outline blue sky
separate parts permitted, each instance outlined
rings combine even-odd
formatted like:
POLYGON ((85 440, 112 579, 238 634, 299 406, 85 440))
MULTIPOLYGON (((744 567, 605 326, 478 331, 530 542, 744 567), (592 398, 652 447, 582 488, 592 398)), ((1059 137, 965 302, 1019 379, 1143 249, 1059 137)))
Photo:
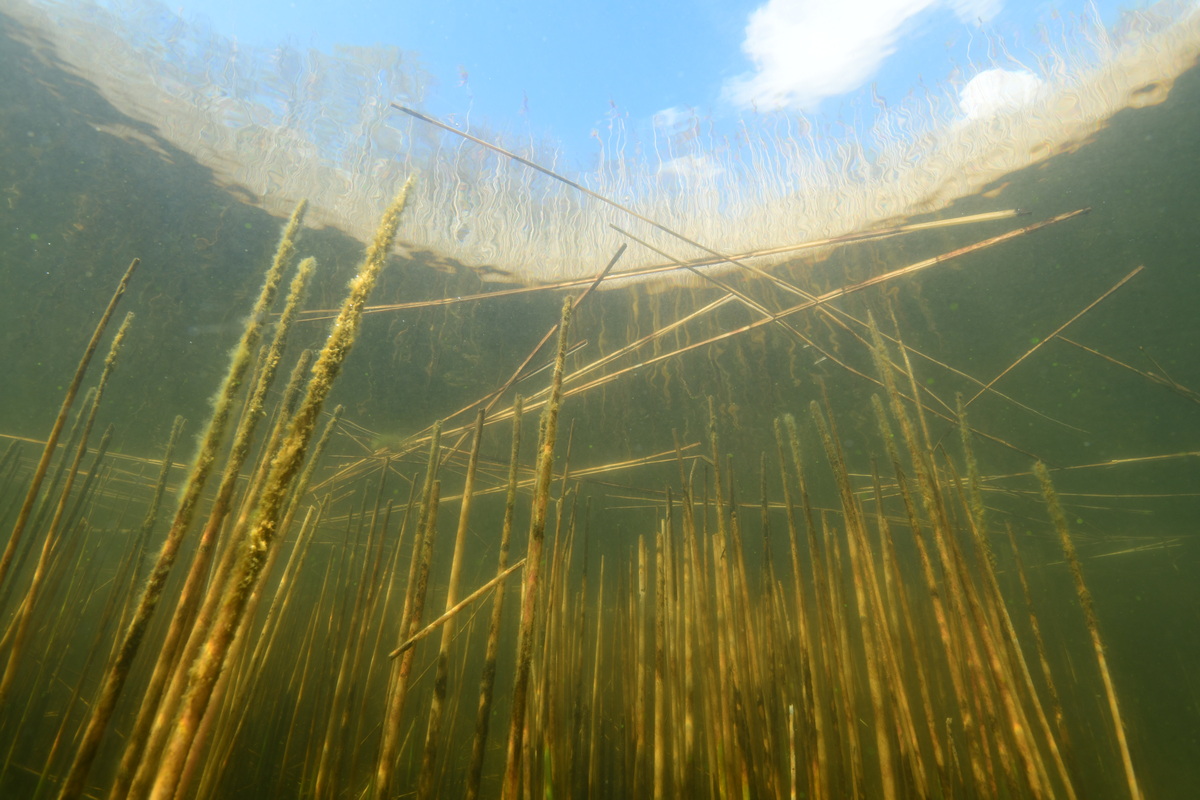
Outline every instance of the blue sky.
POLYGON ((599 2, 448 0, 421 3, 374 0, 345 0, 338 4, 276 0, 177 0, 171 5, 189 19, 203 18, 216 32, 247 44, 269 46, 285 41, 331 52, 336 44, 396 46, 415 53, 437 81, 425 107, 437 116, 465 117, 511 134, 559 140, 573 166, 585 168, 597 146, 590 133, 605 126, 609 114, 621 114, 636 131, 694 109, 699 116, 729 126, 759 110, 785 108, 836 119, 855 96, 861 106, 872 88, 883 101, 894 104, 920 83, 932 87, 955 78, 961 83, 996 62, 1013 71, 1033 62, 1025 56, 1044 50, 1040 29, 1057 42, 1085 15, 1098 15, 1110 25, 1127 2, 1068 0, 760 0, 603 0, 599 2))

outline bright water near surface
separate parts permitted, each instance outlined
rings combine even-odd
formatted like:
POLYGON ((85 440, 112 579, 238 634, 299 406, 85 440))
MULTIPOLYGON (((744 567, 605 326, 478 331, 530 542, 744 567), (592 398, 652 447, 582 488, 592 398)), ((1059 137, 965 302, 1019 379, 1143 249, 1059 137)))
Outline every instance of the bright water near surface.
MULTIPOLYGON (((961 668, 975 725, 1006 732, 1014 723, 976 698, 1004 682, 990 673, 971 684, 965 632, 945 657, 871 396, 887 397, 868 346, 867 315, 908 347, 949 509, 976 587, 987 574, 950 468, 968 478, 953 410, 959 393, 967 407, 996 576, 1033 678, 1017 701, 1033 719, 1033 694, 1050 707, 1006 528, 1018 544, 1070 733, 1059 741, 1078 798, 1130 796, 1095 655, 1054 527, 1030 471, 1036 459, 1050 466, 1093 602, 1135 769, 1146 798, 1200 797, 1200 538, 1200 137, 1200 70, 1184 71, 1163 103, 1120 112, 1084 143, 1000 179, 918 222, 1017 208, 1019 216, 830 247, 768 268, 791 286, 820 295, 1082 208, 1086 213, 826 302, 762 325, 763 313, 736 299, 565 384, 558 442, 541 600, 544 642, 535 646, 526 780, 562 793, 652 797, 657 778, 652 742, 666 743, 665 790, 711 795, 732 788, 786 796, 789 752, 799 752, 802 786, 815 747, 805 690, 861 723, 863 796, 882 796, 881 742, 895 751, 901 796, 917 796, 916 760, 934 773, 933 738, 958 746, 929 796, 970 796, 973 757, 989 764, 1000 796, 1035 796, 1021 763, 1005 773, 1001 733, 974 751, 948 675, 961 668), (845 549, 819 570, 801 553, 800 584, 815 616, 823 570, 839 589, 845 674, 822 687, 795 625, 789 531, 774 419, 796 416, 816 529, 836 539, 850 523, 809 409, 813 400, 833 419, 880 573, 886 572, 871 472, 878 471, 899 583, 908 584, 917 631, 891 637, 912 643, 887 674, 917 697, 915 663, 928 659, 937 720, 916 734, 919 756, 905 756, 900 712, 872 705, 864 643, 889 641, 870 612, 896 613, 889 584, 879 606, 854 594, 855 556, 845 549), (732 600, 680 604, 713 630, 768 630, 772 639, 704 638, 668 609, 696 586, 669 572, 655 584, 655 541, 671 498, 671 535, 689 542, 679 499, 690 485, 704 569, 733 576, 732 600), (711 752, 683 737, 684 713, 731 736, 711 752), (742 571, 726 565, 719 519, 739 523, 742 571), (731 672, 706 684, 702 651, 731 672), (744 331, 640 367, 635 365, 744 327, 744 331), (722 455, 712 459, 710 402, 722 455), (789 734, 787 706, 795 708, 799 733, 789 734), (655 641, 666 650, 655 682, 655 641)), ((53 796, 70 768, 104 671, 172 517, 185 470, 278 238, 282 221, 212 182, 212 170, 106 100, 89 81, 63 68, 39 33, 0 15, 0 451, 0 533, 12 527, 77 360, 118 278, 133 257, 142 263, 119 310, 136 314, 91 434, 114 430, 104 459, 85 458, 57 530, 50 521, 66 479, 48 477, 0 593, 0 660, 14 676, 0 712, 0 796, 53 796), (175 416, 188 418, 160 518, 142 544, 137 535, 175 416), (55 537, 43 579, 35 576, 47 535, 55 537)), ((185 791, 207 796, 363 796, 375 775, 405 596, 416 511, 398 536, 413 485, 419 498, 431 424, 447 418, 443 448, 452 449, 474 412, 454 414, 502 386, 558 318, 563 290, 468 299, 513 286, 485 283, 475 271, 426 255, 392 257, 368 305, 410 305, 369 313, 325 410, 346 408, 299 509, 324 508, 301 566, 284 573, 300 520, 275 544, 284 549, 246 623, 249 645, 235 650, 185 791), (276 591, 289 599, 276 618, 267 616, 276 591)), ((572 322, 567 374, 614 353, 733 291, 776 314, 803 301, 789 288, 733 268, 718 279, 629 284, 589 295, 572 322)), ((443 797, 464 793, 490 600, 459 616, 432 782, 443 797)), ((551 371, 520 381, 496 404, 482 441, 478 495, 467 530, 458 598, 495 575, 512 425, 502 417, 515 392, 537 399, 551 371)), ((319 267, 281 371, 285 377, 302 347, 321 348, 329 321, 363 255, 360 242, 332 228, 303 230, 297 247, 319 267)), ((191 530, 86 782, 95 796, 110 789, 200 532, 191 530)), ((437 659, 437 634, 418 646, 389 796, 417 791, 437 659)), ((502 623, 496 705, 484 763, 484 794, 498 795, 509 721, 520 592, 513 577, 502 623)), ((445 603, 469 439, 445 462, 425 621, 445 603)), ((536 412, 526 412, 513 557, 524 555, 531 507, 536 412)), ((829 733, 832 797, 852 785, 851 750, 829 733)), ((900 470, 915 487, 914 467, 904 453, 900 470)), ((1050 766, 1054 796, 1067 796, 1050 766)))

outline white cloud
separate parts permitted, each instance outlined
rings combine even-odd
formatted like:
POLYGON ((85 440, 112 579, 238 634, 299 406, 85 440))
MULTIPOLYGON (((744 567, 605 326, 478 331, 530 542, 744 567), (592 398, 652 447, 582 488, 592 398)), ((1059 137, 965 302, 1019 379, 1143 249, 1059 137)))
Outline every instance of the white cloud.
POLYGON ((1042 81, 1030 72, 998 69, 988 69, 974 76, 959 92, 960 107, 966 119, 981 119, 1003 112, 1018 109, 1034 99, 1042 81))
POLYGON ((773 109, 782 107, 810 108, 823 99, 851 91, 865 84, 896 49, 897 41, 906 23, 922 11, 945 3, 966 23, 993 17, 1003 0, 770 0, 750 15, 742 48, 756 68, 752 73, 727 82, 724 95, 737 106, 773 109))
POLYGON ((694 117, 693 112, 689 109, 684 109, 677 107, 669 107, 660 110, 653 115, 652 121, 656 128, 670 130, 691 122, 694 117))
POLYGON ((704 181, 708 181, 722 174, 724 170, 717 161, 706 155, 692 155, 688 154, 671 159, 660 164, 658 172, 661 177, 672 176, 683 182, 694 185, 704 181))
POLYGON ((974 23, 981 20, 985 22, 990 20, 999 12, 1004 0, 949 0, 949 4, 954 10, 959 19, 967 23, 974 23))

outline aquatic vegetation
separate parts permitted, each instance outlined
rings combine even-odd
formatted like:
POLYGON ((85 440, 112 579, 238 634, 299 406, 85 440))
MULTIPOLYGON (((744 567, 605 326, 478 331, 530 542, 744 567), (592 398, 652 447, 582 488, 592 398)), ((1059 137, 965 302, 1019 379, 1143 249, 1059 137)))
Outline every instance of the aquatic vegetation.
MULTIPOLYGON (((1035 470, 1069 564, 1098 667, 1066 673, 1039 633, 1047 602, 1031 594, 1016 539, 1007 557, 992 542, 1001 515, 982 498, 989 485, 970 444, 981 433, 966 421, 966 400, 946 412, 912 367, 913 348, 836 304, 858 293, 1076 217, 1069 213, 817 295, 753 270, 740 284, 697 273, 754 315, 732 331, 693 310, 599 359, 569 368, 578 315, 602 298, 591 293, 618 261, 614 257, 578 297, 564 299, 562 316, 505 384, 446 420, 475 410, 471 425, 442 426, 342 464, 315 485, 308 446, 395 234, 411 180, 390 209, 319 354, 302 353, 251 476, 240 477, 313 262, 300 264, 271 346, 253 356, 283 274, 293 260, 303 206, 289 221, 217 399, 170 530, 145 588, 138 588, 143 531, 118 548, 121 578, 104 597, 88 596, 106 610, 66 709, 49 728, 34 723, 28 704, 45 677, 24 644, 31 619, 76 637, 54 605, 82 591, 79 561, 47 559, 63 534, 58 515, 38 529, 43 559, 7 576, 10 616, 5 685, 5 737, 21 746, 34 794, 166 797, 223 794, 231 780, 260 794, 390 797, 400 793, 520 796, 531 787, 569 796, 957 796, 1087 796, 1076 748, 1093 740, 1118 742, 1130 797, 1141 793, 1083 568, 1045 465, 1035 470), (706 447, 682 443, 658 456, 589 467, 573 464, 574 428, 560 456, 559 405, 693 350, 766 325, 804 342, 874 388, 875 456, 869 475, 852 474, 828 389, 810 411, 823 471, 790 413, 774 419, 775 444, 759 454, 759 501, 739 501, 744 488, 724 450, 716 404, 709 397, 706 447), (621 509, 580 481, 605 480, 653 463, 678 467, 644 507, 629 564, 600 558, 599 579, 589 586, 589 538, 621 519, 621 509), (784 319, 804 310, 854 330, 875 364, 863 369, 784 319), (457 728, 462 698, 472 698, 480 635, 459 619, 477 611, 490 590, 496 591, 474 728, 457 728), (558 342, 546 389, 491 413, 554 335, 558 342), (423 478, 412 477, 397 536, 386 484, 421 447, 428 449, 423 478), (713 334, 622 368, 614 362, 696 320, 713 334), (500 538, 496 573, 469 558, 468 533, 481 517, 500 538), (538 408, 543 413, 533 471, 520 466, 521 412, 538 408), (514 419, 508 464, 484 461, 487 424, 514 419), (515 637, 506 634, 499 589, 518 571, 522 582, 515 637), (931 432, 929 419, 943 418, 961 430, 964 458, 952 459, 931 432), (1096 679, 1110 699, 1104 735, 1081 705, 1096 679), (451 553, 437 548, 439 507, 461 503, 451 553), (525 558, 507 563, 516 510, 529 509, 525 558), (229 759, 265 730, 286 731, 281 747, 268 744, 249 761, 229 759), (322 567, 306 557, 335 524, 347 533, 322 567), (226 440, 232 441, 220 488, 207 500, 202 488, 226 440), (138 717, 116 769, 112 740, 123 713, 138 717), (800 304, 773 312, 746 292, 769 289, 800 304), (191 559, 188 579, 169 591, 167 579, 177 553, 191 559), (160 596, 174 621, 146 639, 160 596), (832 478, 832 506, 814 504, 821 472, 832 478), (133 669, 139 648, 158 655, 153 675, 133 669), (1021 574, 1024 602, 1001 585, 1005 569, 1021 574), (183 547, 196 512, 208 514, 196 546, 183 547), (441 593, 446 613, 426 625, 424 608, 441 593), (237 432, 228 428, 242 385, 248 386, 237 432), (436 564, 450 559, 444 590, 434 587, 436 564), (348 489, 363 496, 356 513, 339 497, 348 489), (472 753, 466 779, 446 771, 472 753), (493 733, 491 714, 508 713, 510 724, 493 733), (756 508, 762 546, 748 544, 756 508), (289 553, 283 574, 268 580, 283 551, 289 553), (421 644, 431 632, 441 632, 436 652, 421 644), (433 669, 432 685, 414 684, 423 669, 433 669), (505 491, 504 513, 486 498, 505 491)), ((1037 344, 1036 350, 1139 274, 1136 269, 1037 344)), ((1031 350, 975 391, 978 398, 1033 354, 1031 350)), ((136 504, 121 514, 153 515, 166 470, 148 509, 136 504)), ((85 424, 68 474, 76 475, 87 440, 85 424)), ((75 491, 69 479, 60 486, 60 511, 75 491)))
MULTIPOLYGON (((729 237, 721 219, 700 231, 639 205, 656 233, 587 213, 612 239, 562 242, 578 276, 491 291, 473 272, 429 270, 430 259, 392 245, 430 222, 437 170, 400 189, 362 255, 292 215, 271 256, 265 235, 243 248, 268 262, 262 277, 129 267, 89 340, 96 298, 77 306, 30 291, 24 302, 56 313, 12 315, 3 328, 36 323, 48 355, 75 348, 59 371, 7 377, 61 385, 62 407, 33 442, 39 407, 5 419, 11 443, 0 457, 0 661, 0 794, 24 797, 729 797, 1141 797, 1188 790, 1176 727, 1194 719, 1193 625, 1180 611, 1194 595, 1194 449, 1195 364, 1190 343, 1194 242, 1161 246, 1195 211, 1181 194, 1194 136, 1145 149, 1119 129, 1072 154, 1006 177, 1007 188, 934 215, 868 226, 851 208, 842 231, 791 231, 778 248, 729 237), (176 463, 183 421, 154 394, 163 383, 202 380, 218 387, 188 464, 176 463), (178 330, 206 325, 213 305, 242 322, 220 346, 168 351, 169 373, 154 367, 178 330), (204 291, 178 291, 189 312, 141 331, 166 294, 190 280, 204 291), (1098 187, 1074 155, 1139 175, 1098 187), (119 303, 134 305, 138 320, 111 337, 106 328, 119 303), (88 367, 106 339, 120 370, 88 367), (148 428, 142 439, 122 440, 122 426, 148 428), (334 264, 360 265, 349 285, 334 264)), ((1194 119, 1177 91, 1158 111, 1194 119)), ((174 235, 195 255, 190 235, 152 230, 138 245, 174 235)), ((537 237, 563 236, 552 222, 537 237)))

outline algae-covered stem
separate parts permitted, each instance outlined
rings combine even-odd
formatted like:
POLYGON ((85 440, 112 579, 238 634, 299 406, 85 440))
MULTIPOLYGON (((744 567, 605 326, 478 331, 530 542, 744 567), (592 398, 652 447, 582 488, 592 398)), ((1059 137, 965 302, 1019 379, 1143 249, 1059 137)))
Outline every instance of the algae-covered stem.
MULTIPOLYGON (((202 529, 194 555, 148 687, 143 694, 137 720, 129 735, 118 775, 108 795, 114 799, 126 797, 132 784, 134 797, 144 794, 186 685, 186 672, 176 667, 191 663, 207 635, 218 608, 219 590, 210 589, 204 594, 211 572, 220 581, 232 571, 230 566, 236 556, 236 540, 230 539, 216 569, 211 568, 218 541, 233 502, 234 494, 270 389, 287 343, 291 327, 316 264, 313 258, 302 260, 294 277, 271 344, 262 362, 262 373, 251 383, 250 397, 235 434, 216 495, 202 529)), ((294 242, 305 205, 299 204, 283 234, 270 274, 272 282, 278 284, 294 250, 294 242)), ((303 354, 300 363, 308 362, 303 354)))
POLYGON ((60 800, 82 795, 84 781, 96 754, 152 615, 161 597, 185 535, 194 518, 200 498, 224 440, 229 421, 234 398, 241 386, 264 326, 267 313, 273 303, 283 271, 294 255, 294 242, 306 205, 301 202, 293 213, 282 236, 273 262, 267 273, 249 320, 234 351, 222 386, 215 397, 213 413, 203 434, 193 465, 179 496, 172 524, 141 594, 133 617, 126 629, 117 653, 109 667, 69 773, 59 791, 60 800))
POLYGON ((206 646, 192 667, 191 680, 172 734, 167 744, 151 796, 158 799, 172 796, 229 647, 240 624, 248 599, 264 566, 275 537, 287 494, 302 465, 324 403, 357 336, 366 299, 376 284, 392 245, 413 180, 411 176, 385 213, 358 275, 351 281, 349 293, 327 341, 318 358, 304 399, 292 422, 273 466, 255 515, 245 548, 228 585, 228 590, 206 646))
POLYGON ((537 456, 536 479, 526 565, 524 571, 524 585, 518 639, 517 668, 512 697, 512 711, 502 797, 511 800, 518 797, 520 786, 520 773, 525 717, 525 707, 528 691, 538 584, 556 437, 566 349, 573 302, 569 297, 564 300, 557 353, 550 394, 543 413, 537 456))

